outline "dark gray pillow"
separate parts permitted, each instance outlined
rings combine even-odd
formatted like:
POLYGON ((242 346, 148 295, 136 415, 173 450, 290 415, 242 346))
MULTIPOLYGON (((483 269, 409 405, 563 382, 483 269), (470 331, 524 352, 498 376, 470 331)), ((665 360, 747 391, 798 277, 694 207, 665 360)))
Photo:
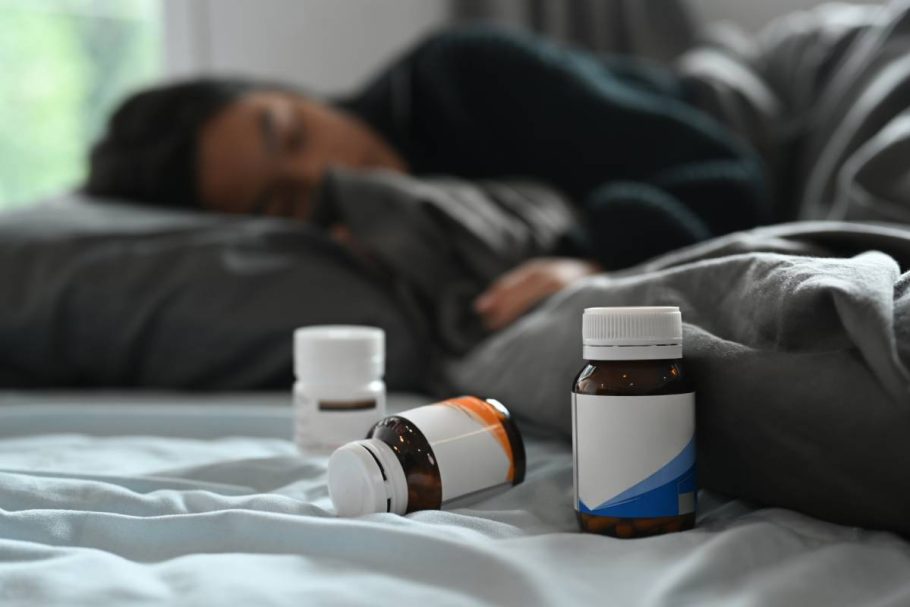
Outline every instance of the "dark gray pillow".
POLYGON ((317 229, 288 220, 226 216, 95 201, 73 195, 21 211, 0 213, 0 386, 134 386, 175 388, 236 389, 285 386, 291 381, 292 331, 297 326, 328 323, 365 324, 382 327, 387 333, 387 381, 392 388, 418 388, 427 366, 428 344, 387 286, 371 275, 346 252, 317 229))

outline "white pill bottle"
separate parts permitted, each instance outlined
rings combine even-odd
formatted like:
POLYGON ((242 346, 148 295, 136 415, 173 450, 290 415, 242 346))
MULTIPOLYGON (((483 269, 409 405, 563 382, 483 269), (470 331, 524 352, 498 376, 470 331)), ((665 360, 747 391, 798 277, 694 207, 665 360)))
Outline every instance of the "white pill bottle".
POLYGON ((385 359, 385 335, 383 330, 375 327, 348 325, 320 325, 296 329, 294 336, 294 365, 296 380, 294 387, 295 441, 300 451, 306 453, 327 454, 347 442, 364 438, 376 422, 386 416, 386 388, 383 380, 385 359))

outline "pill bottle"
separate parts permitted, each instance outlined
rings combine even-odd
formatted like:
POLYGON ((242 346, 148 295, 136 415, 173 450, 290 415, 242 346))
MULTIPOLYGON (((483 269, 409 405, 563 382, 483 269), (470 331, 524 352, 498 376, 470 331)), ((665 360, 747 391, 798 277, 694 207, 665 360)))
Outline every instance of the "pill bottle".
POLYGON ((330 495, 339 516, 355 516, 380 512, 403 514, 420 510, 439 508, 463 497, 501 486, 517 485, 524 480, 526 462, 523 442, 517 426, 507 409, 496 400, 465 396, 415 408, 382 419, 371 430, 367 439, 349 443, 333 453, 329 461, 328 480, 330 495))
POLYGON ((583 316, 583 357, 587 362, 573 383, 572 406, 575 506, 577 519, 583 531, 624 538, 640 537, 690 529, 694 526, 696 499, 695 457, 695 393, 682 363, 682 332, 681 315, 678 307, 606 307, 585 309, 583 316))
POLYGON ((295 427, 295 442, 301 451, 307 453, 326 454, 349 441, 363 438, 374 424, 386 414, 386 392, 383 380, 385 336, 383 330, 374 327, 339 325, 323 325, 300 328, 294 332, 294 364, 296 379, 293 392, 295 427))

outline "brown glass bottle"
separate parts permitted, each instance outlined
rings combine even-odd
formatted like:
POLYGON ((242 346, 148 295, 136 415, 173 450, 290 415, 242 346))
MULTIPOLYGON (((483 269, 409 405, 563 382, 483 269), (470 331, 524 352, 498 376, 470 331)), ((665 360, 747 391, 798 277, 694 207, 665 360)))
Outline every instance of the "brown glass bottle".
POLYGON ((429 509, 440 509, 442 502, 442 483, 439 469, 430 444, 416 425, 403 417, 389 416, 377 423, 368 435, 368 438, 376 438, 390 446, 403 470, 407 485, 407 505, 406 512, 429 509))
POLYGON ((583 531, 623 538, 632 538, 683 530, 694 527, 697 490, 695 479, 695 396, 693 387, 683 367, 682 320, 679 307, 598 307, 585 309, 582 319, 582 335, 584 366, 576 378, 572 390, 572 419, 575 508, 579 525, 583 531))
POLYGON ((408 513, 428 509, 438 509, 450 501, 498 486, 523 482, 526 462, 522 439, 515 422, 506 408, 495 400, 465 396, 409 410, 380 420, 363 440, 349 443, 335 452, 329 462, 329 485, 331 497, 340 515, 349 516, 378 512, 408 513))
MULTIPOLYGON (((693 392, 693 387, 685 372, 681 359, 619 361, 613 360, 590 360, 575 379, 573 390, 574 394, 626 396, 683 394, 693 392)), ((576 516, 582 531, 623 538, 641 537, 694 528, 695 512, 682 515, 650 518, 630 518, 608 517, 585 514, 576 511, 576 516)))

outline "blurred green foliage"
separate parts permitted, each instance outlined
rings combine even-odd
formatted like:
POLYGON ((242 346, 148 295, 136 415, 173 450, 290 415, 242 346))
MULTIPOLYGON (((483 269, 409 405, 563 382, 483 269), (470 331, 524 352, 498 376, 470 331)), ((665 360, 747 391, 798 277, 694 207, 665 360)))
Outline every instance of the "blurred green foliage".
POLYGON ((126 94, 154 80, 161 70, 161 21, 159 0, 0 0, 0 209, 23 205, 79 185, 85 176, 87 151, 100 133, 111 110, 126 94))

